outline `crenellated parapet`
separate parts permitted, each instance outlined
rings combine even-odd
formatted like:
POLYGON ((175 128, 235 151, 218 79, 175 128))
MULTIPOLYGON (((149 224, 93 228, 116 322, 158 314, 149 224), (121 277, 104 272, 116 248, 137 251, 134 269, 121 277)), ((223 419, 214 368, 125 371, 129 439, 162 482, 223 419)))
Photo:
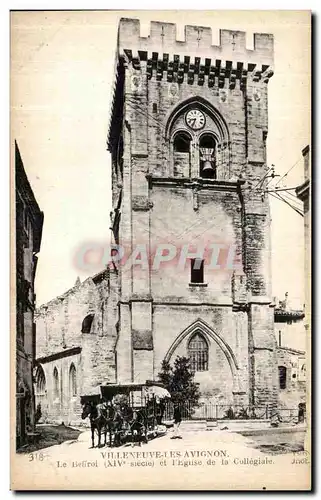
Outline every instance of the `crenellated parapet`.
POLYGON ((151 78, 153 69, 160 80, 165 71, 171 75, 177 72, 178 78, 183 79, 185 73, 190 80, 197 74, 201 80, 204 75, 219 76, 223 70, 233 74, 245 72, 255 72, 257 76, 264 73, 263 78, 268 78, 273 67, 274 51, 273 35, 258 33, 254 34, 254 50, 247 50, 246 45, 246 33, 242 31, 220 30, 220 46, 212 45, 212 31, 210 27, 192 26, 185 26, 185 41, 176 41, 176 24, 151 21, 150 35, 146 37, 140 37, 140 20, 122 18, 120 21, 118 35, 118 56, 132 61, 134 68, 139 69, 141 61, 147 61, 147 72, 151 78))

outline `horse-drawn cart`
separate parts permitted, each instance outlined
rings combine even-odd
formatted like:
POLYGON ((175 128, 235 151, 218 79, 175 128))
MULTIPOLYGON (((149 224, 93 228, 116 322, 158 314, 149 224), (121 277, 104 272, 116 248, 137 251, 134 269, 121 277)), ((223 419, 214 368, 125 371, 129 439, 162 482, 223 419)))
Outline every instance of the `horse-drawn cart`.
POLYGON ((146 442, 150 439, 166 433, 166 428, 161 425, 165 407, 163 400, 171 396, 161 383, 150 381, 144 383, 110 384, 100 386, 101 395, 98 402, 96 396, 82 396, 83 411, 82 418, 90 417, 92 433, 92 446, 94 446, 94 430, 96 429, 98 433, 98 447, 101 443, 101 434, 104 433, 105 437, 105 445, 107 442, 107 432, 109 435, 109 445, 118 446, 128 442, 140 444, 146 442))
POLYGON ((91 394, 89 395, 84 395, 80 397, 80 402, 82 406, 87 403, 98 404, 100 403, 101 399, 101 395, 99 394, 91 394))

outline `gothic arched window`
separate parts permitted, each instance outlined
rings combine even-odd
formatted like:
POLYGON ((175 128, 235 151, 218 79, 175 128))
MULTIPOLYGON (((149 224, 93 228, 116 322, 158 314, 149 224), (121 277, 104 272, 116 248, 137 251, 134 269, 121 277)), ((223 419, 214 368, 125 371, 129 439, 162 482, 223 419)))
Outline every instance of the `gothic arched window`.
POLYGON ((201 333, 195 333, 191 338, 188 344, 188 356, 190 361, 191 369, 196 372, 197 371, 208 371, 208 345, 204 337, 201 333))
POLYGON ((69 383, 70 395, 71 397, 75 397, 77 394, 77 380, 76 369, 73 363, 72 363, 70 367, 69 374, 69 383))
POLYGON ((44 371, 42 367, 40 366, 38 366, 36 374, 36 394, 39 395, 44 395, 46 390, 46 381, 44 371))
POLYGON ((82 324, 81 332, 84 333, 91 333, 91 328, 94 317, 94 314, 90 314, 86 316, 83 321, 82 324))
POLYGON ((204 134, 200 139, 199 144, 200 169, 200 176, 203 178, 212 179, 216 179, 216 142, 212 135, 208 134, 204 134))
POLYGON ((280 389, 286 389, 287 381, 287 368, 284 366, 280 366, 278 367, 279 375, 279 385, 280 389))
POLYGON ((53 373, 53 391, 54 397, 55 399, 59 397, 59 377, 57 368, 55 366, 53 373))
POLYGON ((194 96, 177 105, 173 110, 166 123, 165 130, 166 148, 168 152, 170 161, 168 167, 170 176, 181 177, 212 179, 226 179, 230 178, 231 150, 230 136, 227 124, 222 114, 214 107, 210 101, 199 96, 194 96))

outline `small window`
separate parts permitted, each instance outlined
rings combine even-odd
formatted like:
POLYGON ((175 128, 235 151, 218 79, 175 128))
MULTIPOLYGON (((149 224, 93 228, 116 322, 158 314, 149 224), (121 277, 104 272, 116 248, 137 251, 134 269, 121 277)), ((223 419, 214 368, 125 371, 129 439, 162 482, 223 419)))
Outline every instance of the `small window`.
POLYGON ((91 333, 91 331, 92 323, 94 318, 94 314, 90 314, 86 316, 83 321, 82 324, 81 332, 84 333, 91 333))
POLYGON ((77 394, 77 386, 76 369, 73 363, 72 363, 70 367, 69 376, 69 381, 70 395, 71 397, 75 397, 77 394))
POLYGON ((53 389, 54 399, 59 398, 59 377, 57 368, 55 366, 53 373, 53 389))
POLYGON ((153 113, 157 113, 157 103, 153 103, 153 113))
POLYGON ((191 140, 190 136, 186 133, 180 133, 175 136, 174 143, 174 151, 178 153, 189 153, 190 151, 190 144, 191 140))
POLYGON ((201 333, 197 333, 192 336, 189 342, 188 347, 188 355, 192 371, 196 372, 197 371, 208 371, 208 345, 206 341, 201 333))
POLYGON ((195 259, 191 259, 191 283, 200 284, 200 283, 204 283, 204 260, 197 258, 195 259))
POLYGON ((286 384, 287 370, 285 366, 280 366, 278 367, 279 373, 279 385, 280 389, 286 389, 286 384))

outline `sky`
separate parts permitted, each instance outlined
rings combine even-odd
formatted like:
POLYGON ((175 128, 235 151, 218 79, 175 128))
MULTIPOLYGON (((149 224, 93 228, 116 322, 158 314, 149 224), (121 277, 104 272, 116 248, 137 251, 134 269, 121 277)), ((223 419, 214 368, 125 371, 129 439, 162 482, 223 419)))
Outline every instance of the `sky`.
MULTIPOLYGON (((29 180, 44 216, 44 228, 35 284, 38 306, 63 293, 73 286, 78 275, 82 281, 92 273, 76 269, 74 261, 76 252, 84 244, 90 241, 106 245, 110 238, 110 222, 109 213, 111 209, 110 154, 107 150, 106 141, 109 119, 111 94, 114 82, 114 63, 117 35, 117 27, 120 17, 134 17, 141 20, 141 36, 148 36, 150 20, 177 23, 177 39, 184 40, 184 24, 212 27, 214 45, 219 45, 219 28, 247 31, 247 48, 253 48, 253 32, 273 33, 275 46, 275 72, 269 83, 269 131, 267 143, 267 165, 275 164, 276 173, 282 175, 295 166, 284 180, 286 186, 295 186, 303 181, 303 164, 301 151, 310 141, 310 20, 308 12, 282 11, 98 11, 18 12, 11 13, 11 140, 17 140, 29 180)), ((271 198, 272 232, 272 257, 273 295, 282 299, 288 290, 291 307, 302 307, 304 302, 304 257, 303 218, 282 202, 271 198)))

